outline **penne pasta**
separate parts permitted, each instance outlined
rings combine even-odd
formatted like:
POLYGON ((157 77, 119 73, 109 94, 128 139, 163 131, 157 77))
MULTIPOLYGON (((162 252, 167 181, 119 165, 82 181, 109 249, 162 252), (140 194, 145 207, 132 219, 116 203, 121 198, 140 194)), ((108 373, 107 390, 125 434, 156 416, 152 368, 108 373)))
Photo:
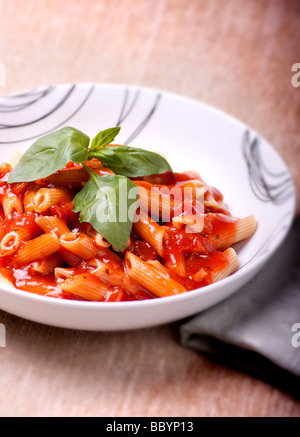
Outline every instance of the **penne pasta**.
MULTIPOLYGON (((63 187, 81 188, 89 179, 89 175, 85 168, 81 166, 77 167, 73 167, 67 168, 62 169, 44 179, 48 185, 53 185, 63 187)), ((104 168, 100 162, 96 160, 88 161, 88 166, 97 174, 101 175, 114 174, 110 169, 104 168)))
POLYGON ((96 260, 96 268, 90 272, 91 274, 97 277, 104 283, 110 286, 117 286, 128 292, 128 293, 136 295, 137 294, 144 290, 144 289, 139 283, 127 276, 122 267, 120 266, 111 266, 99 260, 96 260))
POLYGON ((59 237, 65 234, 70 232, 70 230, 64 220, 59 217, 55 216, 44 216, 43 215, 36 217, 36 219, 35 220, 37 224, 45 233, 53 232, 59 237))
POLYGON ((22 241, 26 241, 31 239, 35 237, 39 234, 38 230, 36 228, 27 226, 22 226, 24 227, 19 227, 12 231, 8 233, 1 239, 0 246, 0 256, 8 256, 14 254, 19 248, 22 242, 22 241))
POLYGON ((217 268, 211 273, 212 277, 212 282, 216 282, 227 277, 237 270, 238 268, 238 262, 237 255, 234 249, 232 248, 227 248, 222 254, 226 256, 228 263, 225 267, 221 268, 222 269, 217 268))
POLYGON ((29 188, 25 194, 23 199, 24 209, 27 212, 34 212, 35 210, 35 197, 37 192, 39 191, 40 187, 39 185, 34 185, 34 186, 29 188))
POLYGON ((82 273, 75 276, 69 277, 60 283, 59 285, 61 289, 70 293, 80 296, 80 297, 90 301, 100 301, 104 299, 105 295, 110 289, 98 278, 86 272, 87 273, 82 273))
MULTIPOLYGON (((234 244, 239 242, 245 240, 253 235, 256 229, 257 224, 254 215, 249 216, 241 219, 237 219, 231 220, 229 217, 230 222, 233 226, 228 226, 223 229, 221 224, 221 230, 218 225, 215 225, 214 230, 209 237, 214 249, 217 250, 223 250, 230 247, 234 244)), ((209 216, 213 217, 212 215, 209 216)))
POLYGON ((98 252, 98 250, 92 239, 86 235, 78 232, 77 233, 67 232, 60 237, 59 242, 62 247, 67 250, 81 259, 87 259, 95 257, 98 252))
POLYGON ((82 183, 88 181, 89 177, 88 173, 84 167, 70 167, 72 168, 67 168, 60 170, 53 174, 49 176, 45 179, 47 184, 63 187, 70 187, 68 186, 77 187, 82 187, 82 183))
POLYGON ((167 278, 160 273, 157 269, 143 261, 138 257, 132 253, 127 252, 125 258, 125 264, 126 272, 128 276, 136 281, 149 291, 156 296, 161 297, 175 295, 186 292, 186 290, 183 285, 174 280, 170 278, 167 278))
MULTIPOLYGON (((38 216, 35 220, 37 224, 45 233, 54 232, 59 238, 63 235, 71 232, 64 220, 62 218, 55 216, 38 216)), ((69 251, 65 247, 60 246, 60 253, 63 258, 67 263, 67 264, 71 266, 75 266, 83 259, 79 257, 75 254, 69 251)))
POLYGON ((160 261, 156 260, 147 260, 146 263, 157 270, 162 276, 166 278, 170 278, 170 275, 166 267, 161 264, 160 261))
POLYGON ((60 248, 58 237, 53 233, 49 233, 47 234, 43 234, 36 238, 28 241, 23 244, 20 248, 16 254, 14 258, 14 262, 18 265, 26 265, 38 259, 41 259, 50 255, 59 250, 60 248))
POLYGON ((61 281, 74 276, 75 272, 73 268, 67 268, 59 267, 55 267, 54 271, 54 275, 56 280, 61 281))
POLYGON ((4 213, 6 218, 8 218, 12 216, 15 212, 19 213, 23 213, 24 209, 23 203, 20 198, 16 195, 12 193, 7 194, 9 195, 4 195, 3 197, 2 204, 4 213))
MULTIPOLYGON (((81 163, 69 163, 64 167, 43 179, 32 181, 27 175, 24 181, 20 178, 22 167, 16 173, 9 164, 0 164, 0 276, 20 289, 54 298, 106 302, 163 298, 183 294, 226 278, 238 269, 238 260, 234 245, 251 237, 255 232, 257 225, 254 215, 240 218, 232 216, 225 206, 222 193, 208 184, 195 172, 173 173, 168 165, 166 171, 137 177, 130 177, 129 189, 138 187, 138 203, 130 194, 128 198, 135 201, 129 206, 122 202, 125 193, 120 187, 125 187, 123 174, 128 174, 125 168, 135 155, 130 155, 127 163, 126 151, 115 146, 101 154, 96 153, 92 146, 83 153, 87 160, 81 163), (101 215, 103 211, 108 212, 105 227, 101 226, 106 217, 101 215), (99 228, 106 238, 95 230, 99 228), (102 156, 102 162, 94 156, 102 156), (113 170, 103 166, 111 165, 113 170), (11 185, 8 180, 16 181, 11 185), (121 180, 123 185, 116 186, 121 180)), ((142 153, 144 165, 150 164, 142 153)))
POLYGON ((68 191, 62 188, 42 188, 37 191, 34 200, 34 211, 40 213, 47 211, 50 207, 60 203, 65 202, 72 201, 73 197, 68 191))
POLYGON ((45 275, 54 272, 54 269, 60 266, 64 263, 64 261, 61 255, 57 252, 54 253, 46 257, 41 260, 35 261, 31 266, 31 270, 36 273, 41 273, 39 274, 45 275))
POLYGON ((167 237, 167 233, 166 229, 162 228, 159 224, 153 221, 147 214, 142 211, 139 211, 138 216, 138 220, 133 223, 133 230, 141 239, 145 241, 163 258, 163 253, 164 249, 163 242, 166 237, 167 237))

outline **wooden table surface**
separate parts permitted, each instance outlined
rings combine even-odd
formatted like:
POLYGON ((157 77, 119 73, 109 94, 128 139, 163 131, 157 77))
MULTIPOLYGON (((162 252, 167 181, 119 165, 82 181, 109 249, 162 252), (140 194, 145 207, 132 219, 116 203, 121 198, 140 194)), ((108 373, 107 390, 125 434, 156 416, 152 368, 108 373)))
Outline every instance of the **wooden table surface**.
MULTIPOLYGON (((52 84, 76 82, 112 82, 145 85, 186 95, 215 106, 241 119, 264 136, 282 155, 294 176, 299 200, 300 121, 300 89, 292 85, 292 65, 300 61, 300 2, 276 0, 210 0, 89 0, 48 0, 39 2, 32 0, 0 0, 0 61, 6 72, 6 87, 0 89, 1 95, 25 89, 52 84)), ((196 352, 182 347, 178 335, 179 322, 149 329, 124 332, 90 332, 66 330, 33 323, 0 311, 0 322, 6 327, 6 348, 0 348, 0 416, 156 416, 300 416, 300 404, 289 395, 256 378, 220 364, 196 352)))

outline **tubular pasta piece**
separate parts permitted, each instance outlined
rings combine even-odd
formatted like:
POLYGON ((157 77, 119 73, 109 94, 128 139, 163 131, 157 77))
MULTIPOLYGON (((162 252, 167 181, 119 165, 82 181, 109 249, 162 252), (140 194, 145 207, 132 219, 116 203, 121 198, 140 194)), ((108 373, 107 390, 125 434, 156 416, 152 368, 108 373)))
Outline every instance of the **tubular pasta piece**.
POLYGON ((160 261, 156 260, 149 260, 145 262, 150 265, 152 267, 156 269, 160 274, 166 278, 170 278, 170 276, 168 272, 167 268, 160 263, 160 261))
POLYGON ((68 168, 62 169, 51 175, 45 178, 47 184, 52 184, 58 186, 65 186, 81 187, 83 182, 89 180, 89 175, 84 167, 76 167, 72 168, 68 168))
MULTIPOLYGON (((37 224, 45 233, 54 232, 59 238, 65 234, 70 233, 70 230, 64 220, 59 217, 55 216, 38 216, 35 220, 37 224)), ((68 264, 68 265, 73 266, 77 265, 81 260, 81 258, 77 256, 73 253, 69 251, 62 247, 61 246, 60 252, 63 257, 68 264)))
POLYGON ((25 265, 30 263, 36 260, 46 257, 59 250, 60 248, 58 237, 53 233, 46 233, 48 234, 43 234, 36 238, 28 241, 21 247, 15 256, 14 260, 17 265, 25 265))
POLYGON ((104 299, 106 292, 110 290, 100 279, 95 276, 93 276, 89 273, 82 273, 75 276, 71 276, 62 282, 59 283, 59 287, 63 290, 68 292, 79 296, 87 300, 92 301, 100 301, 104 299))
POLYGON ((141 210, 138 215, 139 220, 133 223, 133 229, 136 234, 142 239, 146 241, 162 258, 163 255, 163 240, 167 237, 167 233, 166 229, 162 228, 159 224, 155 222, 146 214, 141 210))
POLYGON ((134 295, 141 291, 143 291, 143 287, 138 283, 134 280, 127 276, 123 269, 115 267, 111 267, 100 260, 96 260, 97 267, 90 273, 100 279, 105 283, 111 286, 117 286, 130 293, 134 295))
POLYGON ((236 224, 236 233, 235 242, 238 242, 246 239, 252 236, 254 233, 256 229, 257 225, 256 219, 254 215, 250 215, 246 217, 238 220, 236 224))
MULTIPOLYGON (((88 181, 90 177, 88 173, 84 167, 72 167, 70 168, 64 168, 49 176, 45 180, 46 184, 51 184, 57 186, 67 187, 80 188, 88 181)), ((93 160, 93 162, 88 160, 88 166, 97 174, 101 175, 114 174, 111 170, 103 167, 99 161, 93 160)))
POLYGON ((59 217, 55 216, 37 216, 35 220, 37 224, 45 233, 54 232, 58 237, 62 236, 62 235, 70 232, 70 230, 67 225, 65 221, 59 217))
POLYGON ((34 199, 34 208, 35 212, 41 213, 47 211, 51 206, 56 205, 63 202, 71 201, 73 198, 71 194, 66 190, 62 188, 42 188, 38 190, 34 199))
POLYGON ((127 252, 125 258, 125 262, 126 272, 130 278, 134 279, 153 294, 156 296, 161 297, 175 295, 186 292, 184 286, 174 280, 170 278, 166 278, 158 272, 158 270, 153 267, 142 260, 132 253, 127 252))
POLYGON ((234 249, 230 247, 230 248, 226 249, 223 253, 227 257, 228 261, 228 265, 224 268, 221 270, 216 269, 212 274, 212 282, 216 282, 227 277, 238 269, 238 262, 237 255, 234 249))
POLYGON ((42 274, 48 274, 54 271, 55 268, 62 265, 64 261, 61 255, 57 252, 56 252, 41 260, 39 260, 35 262, 31 265, 31 270, 34 272, 42 274))
POLYGON ((74 276, 74 269, 70 268, 56 267, 54 270, 54 275, 56 280, 64 280, 72 276, 74 276))
POLYGON ((60 248, 60 252, 68 265, 73 267, 79 264, 82 260, 82 259, 66 249, 62 247, 60 248))
MULTIPOLYGON (((93 226, 88 223, 84 223, 80 229, 81 232, 85 234, 89 237, 92 238, 96 246, 100 248, 107 248, 111 246, 111 244, 99 233, 93 228, 93 226)), ((128 242, 124 250, 126 250, 129 244, 130 240, 128 240, 128 242)))
POLYGON ((21 241, 20 237, 19 236, 16 231, 11 231, 3 237, 0 243, 0 256, 9 256, 15 253, 19 248, 21 241))
POLYGON ((236 243, 244 240, 252 236, 256 229, 257 225, 256 220, 254 215, 250 215, 244 218, 238 219, 234 222, 234 226, 230 227, 225 231, 217 235, 218 236, 214 235, 209 238, 215 250, 223 250, 231 246, 236 243))
POLYGON ((14 254, 18 250, 20 246, 22 241, 26 241, 31 239, 37 236, 38 234, 37 230, 31 226, 22 226, 24 227, 19 227, 12 231, 6 234, 2 239, 0 243, 0 256, 6 256, 14 254))
POLYGON ((4 196, 3 195, 3 199, 2 204, 4 213, 6 218, 8 218, 15 212, 23 213, 24 209, 23 203, 19 197, 12 193, 9 194, 4 196))
POLYGON ((25 194, 23 200, 24 206, 24 210, 27 212, 34 212, 35 210, 35 204, 34 202, 36 194, 39 191, 40 187, 39 185, 34 185, 34 186, 28 189, 25 194))
POLYGON ((69 251, 78 257, 82 259, 87 259, 95 257, 98 252, 98 250, 94 243, 92 239, 86 235, 82 233, 76 232, 78 233, 68 232, 60 237, 59 241, 61 246, 69 251))

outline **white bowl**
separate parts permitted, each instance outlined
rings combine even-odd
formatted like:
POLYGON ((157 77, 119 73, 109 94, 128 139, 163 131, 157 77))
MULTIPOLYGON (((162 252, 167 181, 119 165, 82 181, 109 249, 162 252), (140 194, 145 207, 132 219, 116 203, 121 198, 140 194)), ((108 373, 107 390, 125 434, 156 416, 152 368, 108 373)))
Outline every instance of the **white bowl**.
POLYGON ((190 99, 158 90, 111 84, 66 84, 57 86, 36 89, 0 98, 0 137, 1 161, 10 161, 13 149, 23 152, 38 138, 63 126, 72 126, 81 130, 91 137, 103 129, 117 125, 122 126, 117 142, 161 152, 166 156, 175 171, 193 170, 199 172, 206 182, 216 187, 223 193, 227 207, 235 216, 244 217, 254 213, 258 224, 257 231, 251 239, 235 246, 238 255, 239 269, 229 277, 211 285, 176 296, 139 301, 121 302, 86 302, 65 300, 42 296, 19 290, 4 283, 0 288, 0 308, 17 316, 41 323, 65 328, 89 330, 124 330, 148 327, 175 321, 190 316, 219 302, 238 290, 255 275, 283 241, 291 225, 295 208, 295 194, 291 177, 282 159, 268 143, 246 125, 214 108, 190 99))

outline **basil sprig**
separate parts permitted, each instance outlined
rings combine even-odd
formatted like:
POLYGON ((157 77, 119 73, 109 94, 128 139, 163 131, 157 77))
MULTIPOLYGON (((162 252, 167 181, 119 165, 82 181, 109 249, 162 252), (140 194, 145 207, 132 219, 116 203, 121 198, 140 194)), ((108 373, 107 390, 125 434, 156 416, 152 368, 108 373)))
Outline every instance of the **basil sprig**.
POLYGON ((84 188, 75 195, 73 202, 73 212, 79 212, 80 221, 89 223, 118 251, 123 251, 129 238, 138 200, 138 187, 128 178, 147 176, 154 174, 161 174, 173 171, 168 162, 160 155, 146 150, 123 145, 119 146, 110 145, 120 131, 120 127, 109 128, 98 133, 91 142, 89 137, 81 131, 72 127, 65 127, 57 131, 38 139, 24 154, 9 175, 8 183, 28 182, 46 178, 64 167, 70 162, 81 163, 90 174, 90 178, 84 188), (98 159, 105 167, 111 169, 116 175, 97 175, 86 165, 86 161, 94 158, 98 159))

